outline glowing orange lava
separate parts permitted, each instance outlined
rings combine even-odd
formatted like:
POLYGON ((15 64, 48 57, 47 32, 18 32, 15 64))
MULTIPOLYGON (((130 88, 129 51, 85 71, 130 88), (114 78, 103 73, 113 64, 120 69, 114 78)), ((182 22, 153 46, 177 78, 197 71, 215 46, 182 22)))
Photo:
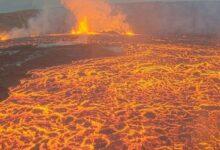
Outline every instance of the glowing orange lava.
POLYGON ((4 34, 0 34, 0 41, 4 41, 9 39, 9 36, 8 35, 3 33, 4 34))
POLYGON ((0 150, 21 149, 39 149, 45 150, 49 149, 98 150, 129 150, 133 149, 142 150, 213 150, 219 149, 220 109, 220 58, 220 54, 219 47, 209 46, 190 38, 190 44, 186 42, 183 38, 177 39, 170 38, 166 41, 135 36, 133 40, 120 36, 92 36, 88 45, 76 46, 80 48, 92 47, 94 43, 102 45, 120 45, 123 50, 123 54, 113 57, 105 57, 79 60, 68 64, 28 71, 29 77, 22 79, 18 85, 10 88, 10 96, 5 100, 0 102, 0 150))
POLYGON ((108 1, 98 0, 94 0, 90 1, 86 0, 73 0, 75 1, 67 0, 61 0, 61 1, 65 8, 67 8, 77 20, 76 26, 74 26, 74 27, 70 33, 73 34, 87 34, 108 33, 116 33, 124 35, 128 32, 130 36, 131 34, 131 28, 129 24, 126 19, 126 15, 121 12, 120 11, 120 10, 115 11, 112 6, 108 1))
MULTIPOLYGON (((79 21, 77 26, 76 29, 74 27, 71 31, 71 34, 75 34, 74 35, 76 34, 78 35, 82 34, 91 35, 98 34, 97 32, 91 31, 90 24, 88 21, 87 17, 82 17, 84 18, 79 21)), ((129 31, 122 33, 119 32, 119 34, 123 34, 129 36, 134 36, 135 34, 134 32, 130 30, 131 31, 129 31)), ((104 32, 109 32, 107 31, 101 31, 104 32)))
POLYGON ((95 32, 91 32, 90 29, 87 17, 85 17, 81 20, 80 20, 77 26, 77 29, 72 29, 71 34, 95 34, 95 32))
POLYGON ((125 35, 132 36, 136 35, 135 34, 134 32, 130 31, 128 31, 128 33, 127 31, 125 35))

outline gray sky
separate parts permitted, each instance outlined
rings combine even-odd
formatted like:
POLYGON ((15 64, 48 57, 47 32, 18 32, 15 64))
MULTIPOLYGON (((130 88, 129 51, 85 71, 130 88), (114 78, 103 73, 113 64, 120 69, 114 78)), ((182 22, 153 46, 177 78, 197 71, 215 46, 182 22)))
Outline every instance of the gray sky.
MULTIPOLYGON (((44 2, 44 1, 48 1, 49 2, 51 7, 57 6, 56 5, 59 0, 0 0, 0 12, 7 12, 19 10, 26 9, 41 8, 44 2)), ((109 1, 116 2, 130 2, 147 1, 203 1, 201 0, 111 0, 109 1)), ((211 0, 205 0, 208 1, 213 1, 211 0)))

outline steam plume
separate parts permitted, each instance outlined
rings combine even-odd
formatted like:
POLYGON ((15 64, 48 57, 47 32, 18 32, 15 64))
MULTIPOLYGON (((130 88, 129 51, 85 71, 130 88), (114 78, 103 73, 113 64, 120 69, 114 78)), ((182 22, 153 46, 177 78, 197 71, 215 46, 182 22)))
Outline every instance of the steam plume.
POLYGON ((65 18, 66 12, 64 9, 60 8, 56 8, 52 9, 47 1, 45 1, 44 6, 42 10, 40 10, 39 14, 34 17, 30 18, 27 23, 27 25, 21 28, 13 28, 9 33, 9 37, 12 38, 26 37, 33 36, 38 36, 48 34, 50 33, 65 32, 66 26, 62 25, 65 23, 65 18))

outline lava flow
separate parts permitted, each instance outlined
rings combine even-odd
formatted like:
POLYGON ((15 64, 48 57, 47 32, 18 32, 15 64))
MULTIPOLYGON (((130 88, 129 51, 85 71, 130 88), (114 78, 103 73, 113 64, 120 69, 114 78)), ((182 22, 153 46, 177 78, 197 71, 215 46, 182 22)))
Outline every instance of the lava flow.
MULTIPOLYGON (((215 45, 205 45, 204 41, 197 41, 192 38, 188 41, 184 39, 169 39, 169 44, 163 40, 153 40, 145 37, 109 36, 97 35, 99 36, 90 36, 89 43, 105 44, 114 46, 107 49, 114 51, 121 50, 115 46, 120 45, 124 51, 123 55, 107 57, 86 59, 75 61, 69 64, 42 69, 32 70, 28 72, 29 76, 24 79, 16 86, 10 89, 10 96, 5 100, 1 102, 0 109, 0 149, 96 149, 107 149, 111 150, 132 149, 164 149, 168 150, 175 149, 219 149, 219 143, 220 137, 219 133, 220 87, 219 73, 220 69, 220 52, 215 45)), ((0 54, 8 58, 12 57, 17 53, 22 56, 19 48, 14 50, 6 49, 0 54)), ((40 63, 45 62, 38 58, 46 52, 41 50, 30 55, 32 59, 36 56, 40 63)), ((57 60, 60 56, 56 54, 51 59, 57 60)), ((43 41, 52 39, 47 37, 40 39, 43 41)), ((5 64, 9 69, 13 66, 5 64)), ((31 63, 27 62, 24 66, 27 66, 31 63)), ((61 36, 60 39, 69 38, 61 36)), ((69 57, 70 52, 66 57, 69 57)))
MULTIPOLYGON (((28 21, 28 25, 20 29, 15 28, 8 34, 0 34, 0 150, 110 150, 220 150, 220 46, 218 37, 209 35, 205 36, 190 34, 182 34, 180 29, 174 34, 166 34, 169 30, 163 31, 153 36, 141 31, 136 30, 140 35, 134 33, 124 14, 116 10, 105 0, 59 0, 68 12, 68 16, 73 18, 62 21, 62 30, 58 32, 58 28, 48 25, 51 18, 43 13, 28 21), (66 20, 68 25, 63 27, 66 20), (6 40, 10 37, 15 39, 6 40)), ((178 25, 172 17, 177 15, 172 15, 167 18, 169 24, 168 29, 178 25)), ((138 11, 135 18, 148 13, 148 9, 142 13, 138 11)), ((141 27, 146 28, 154 26, 154 22, 148 26, 136 25, 136 29, 141 27)), ((152 11, 159 7, 150 4, 152 11)), ((166 19, 154 17, 161 20, 163 26, 166 19)), ((145 5, 139 3, 136 10, 145 5)), ((187 11, 187 20, 192 11, 187 11)), ((23 21, 23 12, 21 17, 16 17, 23 21)), ((194 10, 194 3, 189 7, 194 10)), ((171 10, 177 10, 182 7, 178 7, 171 10)), ((190 29, 194 30, 196 23, 190 29)), ((128 11, 132 8, 129 4, 128 11)), ((199 18, 200 24, 203 20, 199 18)), ((166 3, 165 8, 169 7, 166 3)), ((133 19, 128 17, 129 21, 133 19)), ((57 16, 53 14, 57 20, 57 16)))

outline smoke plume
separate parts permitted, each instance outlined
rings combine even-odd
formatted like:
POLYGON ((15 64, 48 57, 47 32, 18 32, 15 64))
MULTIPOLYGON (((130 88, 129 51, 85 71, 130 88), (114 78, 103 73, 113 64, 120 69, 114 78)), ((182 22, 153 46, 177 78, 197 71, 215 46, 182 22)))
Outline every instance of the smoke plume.
MULTIPOLYGON (((27 25, 26 25, 21 28, 14 28, 8 33, 10 38, 16 38, 34 36, 38 36, 53 33, 59 33, 66 32, 67 28, 68 28, 68 24, 66 21, 67 11, 61 7, 59 8, 51 8, 49 3, 46 1, 45 0, 44 6, 35 17, 30 18, 27 22, 27 25)), ((70 22, 69 25, 70 27, 70 22)))

